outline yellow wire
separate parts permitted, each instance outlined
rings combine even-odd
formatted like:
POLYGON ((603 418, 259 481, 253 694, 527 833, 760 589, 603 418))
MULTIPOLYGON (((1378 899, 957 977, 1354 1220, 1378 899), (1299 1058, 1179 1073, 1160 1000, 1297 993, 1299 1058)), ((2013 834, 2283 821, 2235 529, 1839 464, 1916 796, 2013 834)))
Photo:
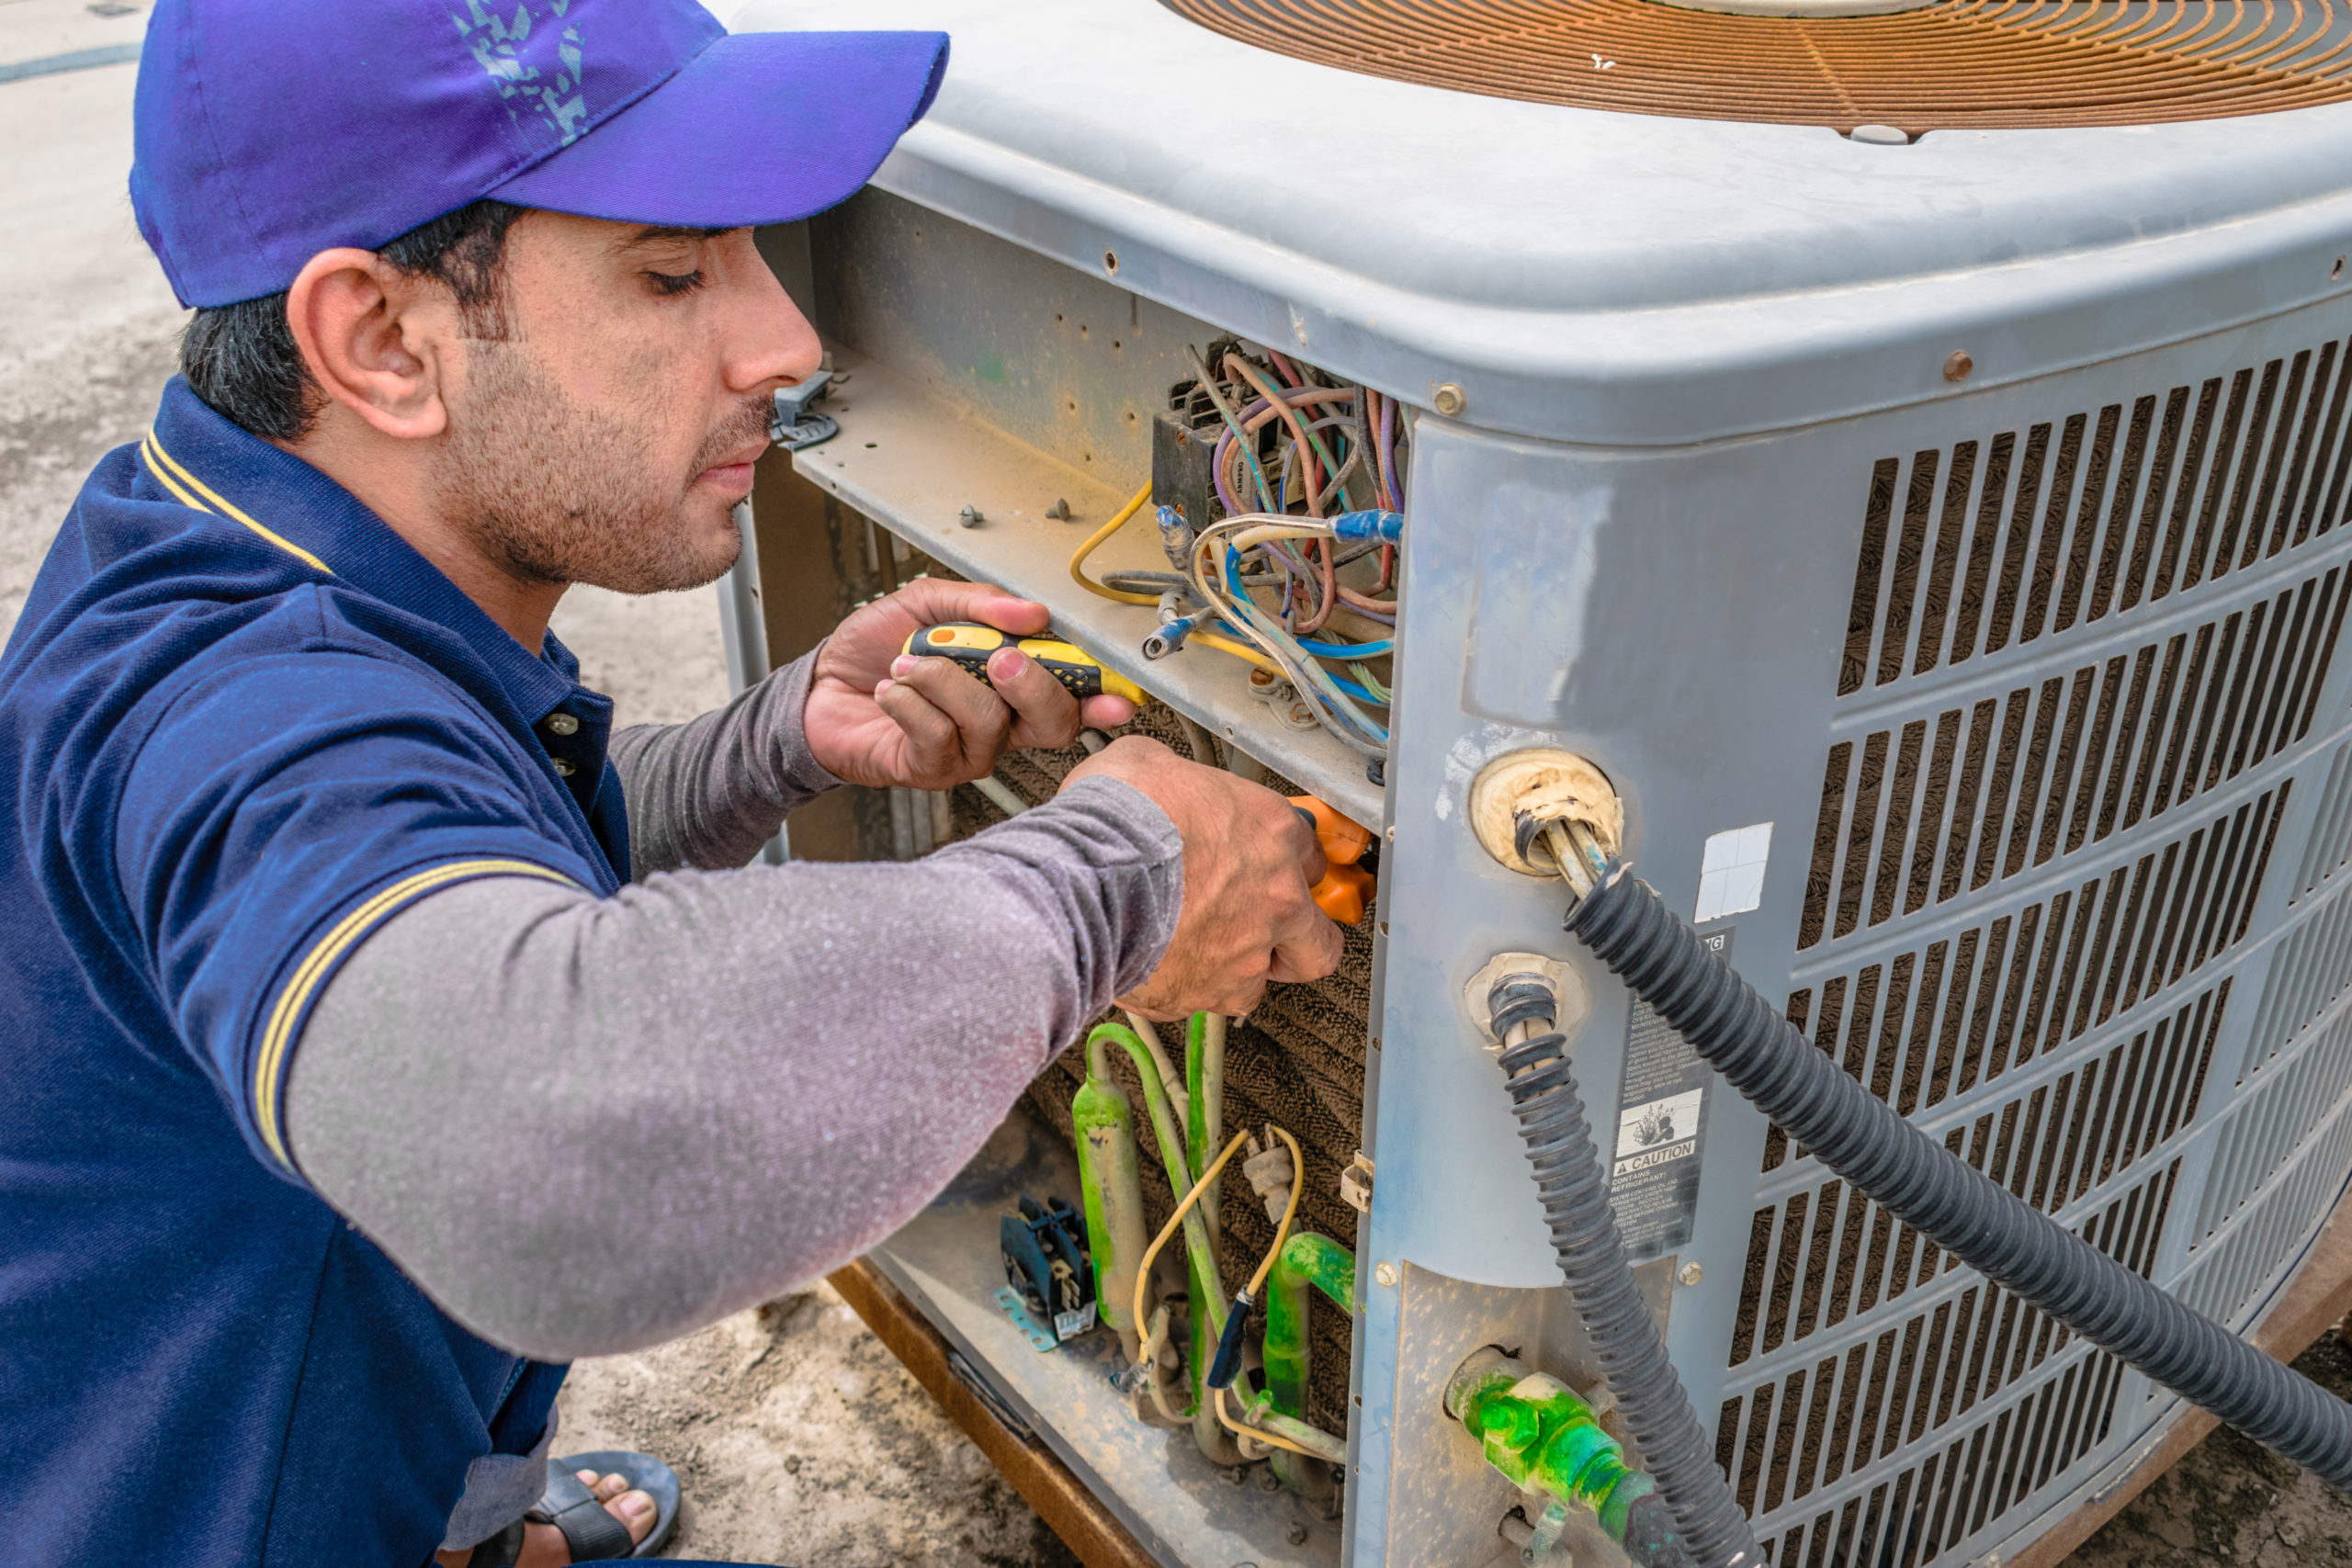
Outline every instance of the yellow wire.
POLYGON ((1146 1292, 1154 1262, 1186 1214, 1236 1152, 1242 1147, 1248 1137, 1247 1131, 1236 1134, 1217 1158, 1196 1181, 1191 1190, 1177 1205, 1174 1212, 1144 1254, 1137 1275, 1134 1296, 1134 1321, 1140 1323, 1148 1321, 1144 1307, 1146 1292))
POLYGON ((1239 658, 1281 675, 1287 680, 1290 674, 1277 664, 1256 650, 1217 634, 1195 631, 1185 639, 1189 643, 1199 644, 1239 658))
MULTIPOLYGON (((1193 1204, 1249 1138, 1246 1130, 1234 1135, 1217 1158, 1186 1193, 1145 1253, 1139 1268, 1133 1303, 1134 1323, 1146 1323, 1145 1298, 1154 1262, 1193 1204)), ((1254 1299, 1285 1243, 1303 1192, 1305 1169, 1299 1145, 1286 1130, 1270 1123, 1268 1128, 1289 1148, 1295 1169, 1290 1193, 1272 1243, 1245 1289, 1254 1299)), ((1317 1459, 1324 1457, 1291 1440, 1253 1427, 1238 1426, 1228 1415, 1224 1404, 1225 1389, 1215 1391, 1215 1411, 1222 1426, 1252 1440, 1317 1459)), ((1150 1368, 1167 1322, 1162 1312, 1140 1348, 1137 1359, 1147 1377, 1156 1378, 1150 1368)))
POLYGON ((1151 487, 1148 481, 1116 514, 1080 545, 1069 561, 1069 574, 1078 585, 1101 597, 1121 603, 1141 605, 1158 605, 1159 598, 1110 588, 1087 577, 1081 569, 1089 557, 1124 525, 1149 499, 1151 487))

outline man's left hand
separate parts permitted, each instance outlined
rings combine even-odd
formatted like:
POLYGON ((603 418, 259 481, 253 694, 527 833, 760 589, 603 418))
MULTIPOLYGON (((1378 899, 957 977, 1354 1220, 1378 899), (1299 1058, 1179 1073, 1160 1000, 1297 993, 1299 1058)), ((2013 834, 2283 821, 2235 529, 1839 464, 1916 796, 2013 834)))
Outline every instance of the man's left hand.
POLYGON ((903 655, 908 637, 925 627, 951 621, 976 621, 1017 636, 1037 636, 1050 624, 1046 606, 1015 597, 992 585, 920 579, 845 618, 819 652, 804 715, 804 735, 816 760, 837 777, 863 785, 943 789, 986 775, 1010 747, 1060 748, 1071 744, 1083 725, 1112 728, 1134 717, 1134 705, 1114 696, 1074 699, 1047 671, 1014 649, 999 649, 989 661, 989 682, 983 684, 950 660, 903 655))

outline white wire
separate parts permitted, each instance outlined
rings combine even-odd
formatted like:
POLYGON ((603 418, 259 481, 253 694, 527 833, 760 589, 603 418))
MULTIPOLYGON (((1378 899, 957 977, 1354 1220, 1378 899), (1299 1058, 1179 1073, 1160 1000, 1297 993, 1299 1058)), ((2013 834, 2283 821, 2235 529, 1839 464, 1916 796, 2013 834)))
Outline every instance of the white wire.
POLYGON ((1238 514, 1217 522, 1198 535, 1190 563, 1194 590, 1236 632, 1265 653, 1310 700, 1308 707, 1326 730, 1350 749, 1371 757, 1385 757, 1387 750, 1381 728, 1329 680, 1329 674, 1253 602, 1235 600, 1225 589, 1222 556, 1229 536, 1248 530, 1256 535, 1251 543, 1275 536, 1334 539, 1337 533, 1327 521, 1261 513, 1238 514))

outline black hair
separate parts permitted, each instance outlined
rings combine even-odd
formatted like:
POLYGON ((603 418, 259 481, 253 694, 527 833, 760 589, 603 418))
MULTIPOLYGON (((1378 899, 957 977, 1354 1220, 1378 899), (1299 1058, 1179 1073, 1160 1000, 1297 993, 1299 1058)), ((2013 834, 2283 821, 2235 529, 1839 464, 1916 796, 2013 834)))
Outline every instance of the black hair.
MULTIPOLYGON (((179 367, 200 400, 248 433, 266 438, 291 441, 310 433, 323 395, 305 366, 288 322, 286 291, 233 304, 197 309, 183 335, 179 367)), ((452 289, 470 332, 483 337, 504 336, 503 266, 507 232, 526 209, 493 199, 482 199, 424 223, 379 248, 376 254, 407 276, 434 277, 452 289)))

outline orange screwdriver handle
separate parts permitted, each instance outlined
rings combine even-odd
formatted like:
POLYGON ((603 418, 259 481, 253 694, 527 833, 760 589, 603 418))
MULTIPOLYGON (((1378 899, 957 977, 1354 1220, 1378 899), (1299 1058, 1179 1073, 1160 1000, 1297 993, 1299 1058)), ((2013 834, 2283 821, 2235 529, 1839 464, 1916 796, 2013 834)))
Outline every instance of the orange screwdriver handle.
POLYGON ((1326 873, 1311 890, 1316 904, 1338 923, 1352 926, 1362 923, 1375 892, 1375 878, 1356 863, 1374 841, 1371 830, 1347 818, 1316 797, 1304 795, 1291 798, 1294 807, 1308 821, 1326 857, 1326 873))

